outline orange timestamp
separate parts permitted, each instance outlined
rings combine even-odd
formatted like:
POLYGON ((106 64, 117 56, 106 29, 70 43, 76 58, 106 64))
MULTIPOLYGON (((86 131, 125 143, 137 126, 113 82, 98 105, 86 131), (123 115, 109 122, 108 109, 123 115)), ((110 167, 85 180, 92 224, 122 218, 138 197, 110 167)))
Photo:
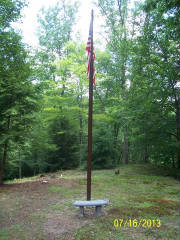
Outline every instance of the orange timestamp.
POLYGON ((114 227, 128 227, 132 228, 130 227, 136 228, 140 227, 147 228, 160 228, 161 226, 161 220, 159 219, 133 219, 129 218, 131 219, 127 219, 119 218, 121 219, 116 218, 115 220, 114 218, 114 227))

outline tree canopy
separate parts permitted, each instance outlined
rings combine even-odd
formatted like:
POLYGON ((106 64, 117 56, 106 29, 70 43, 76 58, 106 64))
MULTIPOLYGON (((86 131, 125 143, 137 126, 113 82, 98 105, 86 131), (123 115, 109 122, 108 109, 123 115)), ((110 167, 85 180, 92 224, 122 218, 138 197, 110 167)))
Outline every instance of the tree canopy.
MULTIPOLYGON (((105 20, 104 25, 104 32, 107 40, 104 50, 97 48, 94 42, 95 54, 96 82, 94 88, 93 137, 93 152, 92 163, 93 169, 112 168, 122 164, 127 164, 143 162, 169 168, 169 173, 177 178, 180 167, 180 153, 179 101, 180 75, 179 71, 180 63, 180 23, 180 2, 167 0, 136 2, 133 8, 129 1, 119 0, 97 0, 97 6, 105 20)), ((86 170, 87 160, 88 98, 88 79, 86 73, 86 61, 85 44, 80 40, 72 40, 73 27, 75 23, 78 10, 78 3, 71 4, 63 1, 55 6, 47 9, 43 8, 38 15, 39 26, 38 31, 39 45, 38 49, 30 51, 23 45, 21 36, 14 30, 11 23, 17 21, 21 14, 21 10, 26 4, 22 1, 7 0, 0 3, 0 115, 0 183, 8 179, 64 169, 80 168, 86 170)))

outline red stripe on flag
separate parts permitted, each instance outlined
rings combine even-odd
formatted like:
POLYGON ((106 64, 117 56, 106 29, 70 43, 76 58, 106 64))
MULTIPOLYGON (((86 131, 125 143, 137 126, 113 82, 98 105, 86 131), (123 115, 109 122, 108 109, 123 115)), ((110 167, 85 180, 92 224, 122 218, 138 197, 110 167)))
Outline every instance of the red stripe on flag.
MULTIPOLYGON (((90 67, 91 53, 91 42, 92 40, 91 35, 89 35, 86 47, 87 55, 87 75, 89 79, 90 73, 90 67)), ((93 66, 93 83, 95 83, 95 69, 93 66)), ((93 62, 95 59, 95 55, 93 51, 93 62)))

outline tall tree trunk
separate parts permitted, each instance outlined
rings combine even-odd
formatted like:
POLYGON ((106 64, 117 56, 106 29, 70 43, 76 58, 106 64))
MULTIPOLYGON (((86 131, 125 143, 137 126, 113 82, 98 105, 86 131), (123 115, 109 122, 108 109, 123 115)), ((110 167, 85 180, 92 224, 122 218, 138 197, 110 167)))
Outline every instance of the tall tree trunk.
POLYGON ((172 152, 172 168, 175 168, 176 167, 175 164, 174 154, 172 152))
POLYGON ((79 140, 80 147, 79 152, 79 166, 81 166, 82 158, 82 137, 83 133, 82 135, 83 131, 82 116, 80 112, 80 117, 79 121, 80 125, 79 140))
MULTIPOLYGON (((117 142, 119 131, 119 125, 120 124, 116 123, 114 125, 114 145, 113 143, 114 147, 115 152, 116 152, 117 146, 117 142)), ((114 163, 115 167, 117 165, 119 161, 118 162, 117 156, 115 156, 114 163)))
POLYGON ((123 161, 126 165, 127 164, 129 163, 129 159, 128 146, 128 141, 124 140, 123 143, 123 149, 122 153, 123 157, 123 161))
POLYGON ((148 146, 146 144, 144 152, 144 158, 143 159, 144 163, 148 163, 148 157, 149 159, 148 152, 148 146))
POLYGON ((80 126, 79 135, 79 167, 81 167, 82 159, 82 150, 83 134, 83 119, 81 109, 82 111, 82 89, 80 86, 80 94, 78 94, 77 99, 78 105, 80 109, 79 112, 79 128, 80 126))
POLYGON ((22 166, 21 157, 20 148, 19 151, 19 177, 21 180, 22 176, 22 166))
POLYGON ((4 150, 2 162, 1 166, 0 175, 0 185, 4 184, 3 183, 3 178, 5 166, 7 158, 7 153, 8 145, 8 141, 6 141, 4 145, 4 150))
POLYGON ((179 114, 180 114, 179 110, 179 106, 177 98, 175 99, 176 111, 176 119, 177 135, 177 141, 178 145, 177 152, 178 150, 177 157, 177 164, 179 176, 178 177, 180 181, 180 128, 179 121, 180 123, 180 118, 179 114))
POLYGON ((130 163, 129 162, 129 144, 127 134, 127 130, 125 126, 123 130, 124 131, 123 134, 123 138, 122 147, 123 145, 122 150, 123 162, 126 164, 130 163))
MULTIPOLYGON (((3 183, 3 179, 5 166, 7 158, 8 144, 8 139, 7 139, 4 145, 4 149, 3 156, 1 160, 0 171, 0 185, 4 184, 3 183)), ((10 115, 8 118, 7 127, 7 131, 9 131, 10 125, 10 115)))
POLYGON ((117 141, 119 130, 119 124, 115 123, 114 126, 114 147, 115 149, 117 145, 117 141))
POLYGON ((4 166, 3 168, 4 165, 2 156, 0 156, 0 164, 1 162, 0 167, 0 185, 4 184, 3 183, 3 178, 4 166))

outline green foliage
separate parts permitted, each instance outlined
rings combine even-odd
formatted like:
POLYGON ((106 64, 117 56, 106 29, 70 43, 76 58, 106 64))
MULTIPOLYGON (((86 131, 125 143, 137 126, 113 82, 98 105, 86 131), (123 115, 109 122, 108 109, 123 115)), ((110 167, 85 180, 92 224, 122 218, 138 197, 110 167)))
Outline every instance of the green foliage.
POLYGON ((20 0, 1 0, 0 5, 0 32, 4 30, 6 28, 10 26, 10 22, 11 23, 15 21, 19 18, 21 9, 26 5, 24 1, 20 0))
POLYGON ((142 35, 137 38, 133 47, 131 85, 128 98, 129 117, 131 117, 132 131, 132 139, 133 143, 132 148, 134 152, 137 147, 141 153, 139 156, 141 158, 147 158, 151 161, 156 163, 174 167, 178 167, 180 159, 178 154, 179 134, 179 130, 178 123, 179 119, 178 114, 179 110, 179 95, 178 91, 179 87, 179 76, 178 69, 179 65, 178 60, 179 53, 178 46, 179 36, 177 36, 178 27, 174 25, 179 15, 179 9, 178 4, 171 5, 164 1, 159 1, 152 4, 147 0, 142 8, 145 10, 145 19, 143 28, 140 30, 142 35), (144 157, 140 155, 144 152, 144 157))
MULTIPOLYGON (((94 86, 93 123, 93 145, 92 168, 97 169, 114 167, 121 163, 150 162, 170 169, 168 174, 176 176, 180 165, 180 154, 178 150, 180 146, 179 109, 179 40, 179 32, 180 6, 178 0, 171 3, 165 0, 155 1, 147 0, 143 3, 136 3, 134 9, 126 0, 98 0, 98 6, 105 20, 105 28, 107 43, 104 51, 98 49, 94 42, 96 57, 95 63, 96 73, 96 82, 94 86)), ((47 9, 42 9, 38 17, 39 25, 38 35, 40 47, 33 52, 30 58, 21 41, 21 37, 10 27, 12 22, 16 21, 20 16, 20 10, 25 6, 24 2, 7 0, 0 3, 0 55, 0 120, 0 159, 5 159, 8 151, 8 159, 5 171, 5 178, 28 176, 44 172, 77 167, 85 169, 87 160, 88 124, 88 80, 86 70, 85 43, 71 41, 72 31, 78 6, 77 2, 69 4, 65 1, 47 9)), ((145 179, 144 183, 148 183, 145 179)))
POLYGON ((94 135, 93 142, 94 144, 92 158, 92 168, 95 169, 99 169, 112 168, 114 165, 115 153, 116 153, 113 147, 113 138, 112 134, 108 129, 105 125, 101 125, 103 126, 99 126, 98 130, 96 130, 94 135))
POLYGON ((50 171, 54 171, 57 169, 70 169, 78 166, 77 151, 77 135, 73 126, 70 122, 66 117, 60 118, 62 117, 57 117, 59 118, 54 119, 51 126, 50 127, 50 134, 52 137, 52 142, 57 145, 57 150, 49 153, 48 163, 50 164, 50 168, 49 169, 50 171))
MULTIPOLYGON (((20 1, 2 1, 0 7, 0 17, 4 17, 4 18, 0 26, 1 30, 0 39, 0 80, 1 78, 0 87, 0 103, 1 107, 0 112, 0 131, 1 129, 0 138, 0 183, 1 185, 6 162, 7 164, 8 153, 14 157, 9 159, 9 166, 10 170, 7 175, 8 177, 12 177, 17 168, 16 156, 14 160, 14 158, 17 152, 17 148, 21 151, 20 149, 25 148, 27 139, 34 120, 34 112, 38 109, 37 102, 38 97, 35 89, 29 77, 31 73, 31 68, 27 52, 21 41, 21 37, 11 28, 8 28, 11 22, 15 21, 19 17, 20 11, 24 4, 20 1)), ((19 169, 21 169, 21 160, 19 156, 19 169)), ((19 175, 21 175, 21 170, 19 170, 19 175)))
POLYGON ((77 11, 78 5, 76 1, 73 5, 68 5, 65 1, 61 1, 61 6, 58 2, 55 7, 49 7, 46 11, 45 8, 41 9, 41 15, 38 16, 38 20, 40 24, 39 33, 38 32, 39 37, 39 41, 40 45, 45 47, 48 50, 50 50, 50 52, 55 53, 61 56, 63 47, 65 43, 69 41, 71 37, 72 28, 72 24, 75 20, 75 14, 77 11))

